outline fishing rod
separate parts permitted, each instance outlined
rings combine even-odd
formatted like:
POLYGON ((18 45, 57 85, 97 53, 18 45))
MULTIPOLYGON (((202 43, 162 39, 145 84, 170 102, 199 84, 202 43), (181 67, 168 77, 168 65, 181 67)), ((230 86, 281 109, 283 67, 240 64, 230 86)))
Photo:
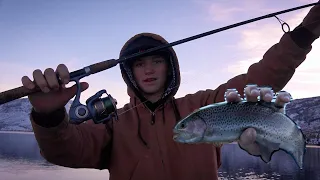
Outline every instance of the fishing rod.
MULTIPOLYGON (((111 95, 106 92, 106 90, 101 90, 91 97, 86 100, 87 106, 80 103, 79 100, 81 93, 79 80, 84 77, 109 69, 113 67, 122 62, 142 56, 152 52, 158 51, 166 48, 171 47, 194 40, 210 35, 233 28, 247 24, 264 19, 268 18, 275 17, 279 20, 276 15, 282 14, 293 11, 312 6, 319 4, 320 3, 312 3, 304 5, 284 10, 269 14, 244 21, 209 31, 199 34, 166 44, 151 48, 141 52, 135 53, 131 55, 117 59, 112 59, 99 62, 85 67, 69 73, 70 77, 70 81, 75 81, 77 88, 77 93, 75 99, 72 104, 69 111, 70 118, 70 122, 78 124, 90 119, 97 123, 105 122, 113 117, 117 117, 116 110, 116 102, 111 95), (106 98, 100 98, 104 93, 108 95, 106 98)), ((26 88, 21 86, 0 93, 0 105, 41 91, 41 90, 38 86, 32 90, 26 88)), ((284 24, 290 29, 288 25, 284 22, 282 25, 282 29, 284 32, 284 24)))

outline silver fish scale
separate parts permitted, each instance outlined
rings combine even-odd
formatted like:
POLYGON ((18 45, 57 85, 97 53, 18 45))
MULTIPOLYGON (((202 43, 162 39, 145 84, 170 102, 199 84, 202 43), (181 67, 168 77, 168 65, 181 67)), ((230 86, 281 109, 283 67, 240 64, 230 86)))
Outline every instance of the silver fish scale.
MULTIPOLYGON (((234 128, 235 123, 236 121, 238 125, 240 124, 244 124, 249 125, 246 123, 250 122, 254 126, 259 124, 261 126, 261 122, 259 122, 259 119, 263 119, 275 112, 276 112, 275 109, 256 104, 250 103, 240 103, 238 104, 228 104, 220 106, 209 106, 200 111, 199 110, 199 115, 202 119, 206 121, 207 125, 211 127, 221 127, 221 129, 224 129, 229 130, 234 128)), ((267 125, 264 125, 263 126, 267 127, 267 125)))
MULTIPOLYGON (((238 140, 244 130, 251 127, 257 131, 256 142, 261 146, 264 151, 264 156, 261 156, 264 161, 269 161, 271 157, 271 152, 280 149, 284 150, 293 157, 301 169, 303 165, 303 159, 306 146, 304 135, 294 122, 287 116, 281 112, 279 108, 275 107, 273 103, 258 102, 258 103, 241 102, 241 103, 230 104, 224 103, 218 103, 200 108, 200 109, 184 119, 180 122, 194 121, 203 120, 207 125, 203 135, 199 138, 192 140, 188 138, 191 136, 183 135, 181 138, 189 139, 188 143, 194 142, 201 143, 210 143, 215 144, 226 143, 236 141, 238 140)), ((194 132, 190 130, 185 132, 191 134, 194 132)), ((193 137, 200 136, 195 133, 193 137)))
POLYGON ((231 132, 236 133, 235 135, 239 136, 245 128, 251 127, 255 128, 260 138, 265 139, 275 139, 283 143, 293 141, 298 142, 298 139, 292 138, 300 133, 293 127, 296 125, 283 114, 275 110, 275 109, 264 106, 253 104, 243 103, 241 104, 234 104, 222 106, 218 106, 205 109, 199 112, 199 116, 205 121, 209 129, 213 129, 215 133, 221 133, 221 136, 225 132, 231 132))

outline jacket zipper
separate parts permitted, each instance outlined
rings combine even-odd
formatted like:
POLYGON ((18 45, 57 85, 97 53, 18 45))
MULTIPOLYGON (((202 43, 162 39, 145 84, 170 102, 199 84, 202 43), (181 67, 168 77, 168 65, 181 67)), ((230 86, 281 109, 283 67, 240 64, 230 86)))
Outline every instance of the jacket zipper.
POLYGON ((152 114, 151 125, 154 125, 155 123, 155 112, 152 112, 152 114))
POLYGON ((152 118, 150 122, 152 126, 153 125, 155 124, 155 112, 159 109, 154 110, 156 111, 152 111, 147 107, 146 107, 152 115, 152 118))
MULTIPOLYGON (((157 133, 157 138, 158 146, 160 153, 161 161, 164 172, 165 171, 165 167, 163 159, 163 157, 159 142, 158 134, 157 133)), ((152 112, 151 110, 147 108, 150 112, 152 114, 151 125, 154 125, 155 123, 155 111, 159 110, 157 108, 156 110, 152 112)))

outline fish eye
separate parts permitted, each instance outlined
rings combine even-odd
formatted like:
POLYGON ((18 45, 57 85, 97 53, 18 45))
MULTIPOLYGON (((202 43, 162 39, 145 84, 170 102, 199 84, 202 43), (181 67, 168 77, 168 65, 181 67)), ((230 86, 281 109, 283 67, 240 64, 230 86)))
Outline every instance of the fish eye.
POLYGON ((184 129, 185 127, 186 129, 186 122, 182 122, 180 125, 180 128, 184 129))

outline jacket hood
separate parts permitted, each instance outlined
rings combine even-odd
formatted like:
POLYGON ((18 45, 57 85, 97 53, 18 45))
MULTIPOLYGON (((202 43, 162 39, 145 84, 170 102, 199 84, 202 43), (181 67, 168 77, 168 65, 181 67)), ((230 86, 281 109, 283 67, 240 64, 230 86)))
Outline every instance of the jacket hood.
MULTIPOLYGON (((145 50, 165 44, 169 44, 164 38, 159 35, 151 33, 140 33, 132 37, 125 43, 120 52, 119 58, 123 57, 145 50)), ((181 79, 180 74, 179 64, 177 56, 173 48, 169 47, 152 53, 152 54, 156 54, 160 53, 166 55, 169 61, 169 69, 172 75, 168 76, 167 85, 165 92, 162 97, 161 101, 165 101, 171 98, 175 95, 179 88, 181 79)), ((137 97, 141 102, 145 102, 146 100, 142 95, 133 77, 133 74, 131 70, 131 64, 134 59, 131 59, 120 63, 120 68, 122 76, 124 80, 127 85, 127 92, 130 97, 130 103, 137 97)), ((150 53, 145 55, 151 55, 150 53)))

